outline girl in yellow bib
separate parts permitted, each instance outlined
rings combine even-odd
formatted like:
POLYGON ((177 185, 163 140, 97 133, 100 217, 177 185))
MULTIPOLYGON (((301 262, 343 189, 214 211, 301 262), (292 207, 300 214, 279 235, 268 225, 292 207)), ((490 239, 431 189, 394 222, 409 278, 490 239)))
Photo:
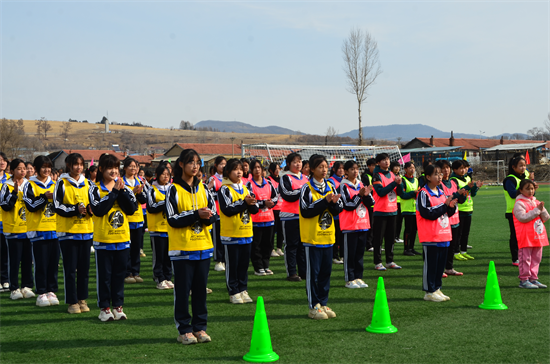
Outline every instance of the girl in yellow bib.
POLYGON ((56 217, 57 232, 63 263, 64 277, 65 303, 69 304, 68 313, 77 314, 90 311, 86 301, 88 297, 88 291, 90 256, 93 232, 93 225, 89 203, 89 190, 91 183, 82 173, 84 168, 84 160, 81 154, 75 153, 70 153, 65 160, 67 172, 60 175, 55 187, 53 198, 56 217), (78 270, 78 280, 75 278, 78 270))
POLYGON ((211 258, 213 254, 213 244, 209 228, 217 219, 214 199, 205 186, 196 176, 201 166, 201 159, 195 150, 185 149, 181 153, 174 167, 174 179, 166 194, 166 212, 168 223, 168 233, 169 253, 175 277, 174 298, 174 319, 179 335, 177 340, 183 344, 192 344, 212 341, 206 333, 207 323, 206 288, 211 258), (189 298, 191 289, 193 294, 191 303, 193 318, 189 313, 189 298))
POLYGON ((226 282, 230 298, 230 302, 236 304, 253 302, 247 291, 248 273, 253 235, 253 223, 250 215, 260 212, 256 199, 252 196, 242 181, 243 169, 242 161, 236 159, 230 159, 224 169, 222 186, 218 192, 218 199, 220 210, 221 241, 225 248, 226 270, 226 282))
POLYGON ((157 284, 156 288, 162 290, 171 289, 175 288, 172 282, 172 270, 168 251, 169 247, 168 238, 168 227, 166 213, 166 194, 171 185, 170 180, 171 179, 170 170, 164 165, 159 165, 156 169, 156 178, 152 183, 151 187, 147 190, 147 208, 148 216, 147 220, 153 254, 153 273, 154 279, 157 284))
POLYGON ((32 290, 33 285, 32 270, 32 251, 31 244, 27 236, 27 222, 25 205, 23 201, 23 190, 28 182, 25 178, 26 173, 26 169, 24 161, 20 159, 15 159, 11 161, 10 166, 13 176, 4 183, 0 192, 0 204, 2 211, 3 228, 5 237, 7 241, 9 261, 8 272, 8 277, 10 285, 10 299, 31 298, 35 296, 32 290), (22 289, 19 288, 19 267, 21 263, 21 277, 22 289))
MULTIPOLYGON (((144 218, 142 210, 140 210, 133 214, 129 214, 128 219, 130 230, 130 237, 131 243, 130 248, 130 252, 125 283, 142 283, 143 281, 140 275, 140 251, 143 246, 143 232, 144 218)), ((125 158, 123 167, 124 173, 123 180, 126 186, 132 190, 140 205, 146 203, 147 198, 143 182, 139 179, 137 175, 139 168, 137 161, 132 158, 125 158)))
MULTIPOLYGON (((3 232, 2 215, 0 212, 0 258, 1 262, 0 267, 0 291, 9 291, 8 270, 8 250, 5 238, 3 232)), ((10 176, 6 172, 9 162, 5 153, 0 151, 0 189, 10 176)))
POLYGON ((50 176, 53 163, 47 156, 37 156, 33 164, 37 175, 30 176, 29 183, 25 185, 23 198, 27 212, 27 235, 32 244, 34 264, 34 275, 37 297, 36 306, 45 307, 60 304, 55 294, 58 290, 58 268, 60 252, 56 229, 56 217, 53 205, 53 193, 55 185, 50 176))
POLYGON ((330 286, 330 277, 332 269, 332 251, 335 240, 335 230, 334 217, 342 211, 343 207, 339 194, 336 194, 331 184, 327 183, 325 177, 328 170, 328 164, 325 157, 321 155, 314 155, 309 158, 310 172, 310 178, 308 183, 303 186, 300 195, 300 211, 299 220, 301 240, 305 248, 306 262, 306 289, 309 305, 309 317, 317 320, 336 317, 336 315, 327 305, 330 286))
POLYGON ((91 186, 89 194, 94 223, 94 246, 95 250, 98 305, 101 311, 98 317, 102 321, 125 320, 127 315, 123 312, 124 296, 124 282, 130 247, 130 229, 127 216, 134 214, 138 209, 138 204, 132 191, 126 187, 122 178, 118 177, 119 161, 114 155, 104 154, 99 159, 97 182, 91 186), (110 311, 111 302, 113 307, 110 311))

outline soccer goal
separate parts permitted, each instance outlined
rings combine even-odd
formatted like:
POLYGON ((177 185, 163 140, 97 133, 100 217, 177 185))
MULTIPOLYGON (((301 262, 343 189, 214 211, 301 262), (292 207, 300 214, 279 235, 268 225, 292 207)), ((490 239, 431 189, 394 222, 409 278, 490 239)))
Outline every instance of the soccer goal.
POLYGON ((387 153, 391 161, 398 161, 402 158, 398 146, 329 146, 307 145, 282 145, 260 144, 244 144, 242 147, 242 157, 247 158, 253 158, 262 160, 262 164, 266 167, 269 163, 274 162, 284 168, 286 156, 291 153, 295 152, 300 154, 303 160, 308 160, 312 155, 317 154, 324 155, 331 166, 338 161, 345 162, 349 160, 355 160, 358 164, 361 173, 367 168, 366 163, 368 159, 373 158, 378 154, 383 153, 387 153))
POLYGON ((503 180, 506 175, 506 168, 504 160, 497 160, 493 161, 483 161, 477 165, 473 166, 475 179, 483 181, 485 185, 492 185, 497 186, 502 185, 503 180))

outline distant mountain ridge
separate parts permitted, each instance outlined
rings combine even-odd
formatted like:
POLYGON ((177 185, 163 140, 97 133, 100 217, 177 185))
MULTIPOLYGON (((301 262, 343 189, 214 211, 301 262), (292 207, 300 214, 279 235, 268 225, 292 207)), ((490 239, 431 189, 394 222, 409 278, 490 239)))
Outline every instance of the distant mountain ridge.
MULTIPOLYGON (((363 139, 369 139, 371 138, 396 141, 401 137, 401 144, 418 137, 450 138, 450 131, 442 131, 433 127, 422 124, 392 124, 390 125, 367 126, 363 127, 363 139)), ((204 120, 194 125, 197 127, 212 127, 220 131, 240 133, 274 134, 285 135, 294 135, 298 133, 290 129, 277 126, 258 127, 253 125, 236 121, 204 120)), ((482 139, 506 137, 511 137, 514 133, 505 133, 494 136, 481 136, 478 134, 453 132, 455 138, 482 139)), ((358 138, 358 128, 345 133, 339 134, 340 137, 345 137, 358 138)), ((530 136, 526 134, 516 133, 526 139, 530 136)))
POLYGON ((240 133, 249 133, 268 134, 293 135, 297 133, 293 130, 277 126, 258 127, 246 123, 235 121, 203 120, 196 124, 195 123, 195 127, 211 127, 219 130, 220 131, 240 133))

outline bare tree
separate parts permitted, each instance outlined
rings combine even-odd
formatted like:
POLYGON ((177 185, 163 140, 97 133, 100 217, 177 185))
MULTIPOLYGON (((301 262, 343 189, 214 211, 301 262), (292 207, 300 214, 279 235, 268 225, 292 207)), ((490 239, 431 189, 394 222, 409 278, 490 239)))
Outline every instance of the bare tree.
POLYGON ((25 138, 25 133, 24 129, 23 120, 21 119, 16 122, 16 121, 3 118, 0 121, 0 150, 7 154, 9 158, 13 158, 18 156, 21 148, 22 148, 22 142, 25 138))
POLYGON ((338 132, 333 126, 329 126, 326 131, 325 136, 325 145, 329 145, 327 144, 334 139, 337 136, 338 132))
POLYGON ((362 121, 361 110, 362 112, 362 105, 366 100, 369 95, 368 90, 375 82, 377 78, 382 72, 380 67, 379 54, 376 41, 368 31, 364 31, 358 28, 352 28, 348 37, 343 43, 342 48, 344 63, 344 69, 348 82, 348 91, 356 96, 358 104, 359 138, 358 145, 362 145, 363 140, 362 121))
POLYGON ((47 138, 47 134, 52 128, 51 124, 50 123, 45 117, 41 117, 40 119, 36 121, 35 125, 37 126, 37 134, 45 139, 47 138))
POLYGON ((181 120, 180 122, 179 129, 184 130, 193 130, 195 129, 193 125, 194 124, 189 121, 181 120))
POLYGON ((61 128, 61 135, 65 140, 68 139, 69 134, 71 130, 72 126, 71 122, 67 122, 63 124, 61 128))

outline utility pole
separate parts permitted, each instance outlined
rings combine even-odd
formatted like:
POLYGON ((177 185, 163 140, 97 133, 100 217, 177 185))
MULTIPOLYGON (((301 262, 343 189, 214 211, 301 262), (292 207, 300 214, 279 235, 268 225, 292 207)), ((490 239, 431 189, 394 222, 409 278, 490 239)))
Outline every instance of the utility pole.
POLYGON ((234 158, 234 140, 237 138, 233 137, 230 137, 231 142, 232 146, 232 158, 234 158))

